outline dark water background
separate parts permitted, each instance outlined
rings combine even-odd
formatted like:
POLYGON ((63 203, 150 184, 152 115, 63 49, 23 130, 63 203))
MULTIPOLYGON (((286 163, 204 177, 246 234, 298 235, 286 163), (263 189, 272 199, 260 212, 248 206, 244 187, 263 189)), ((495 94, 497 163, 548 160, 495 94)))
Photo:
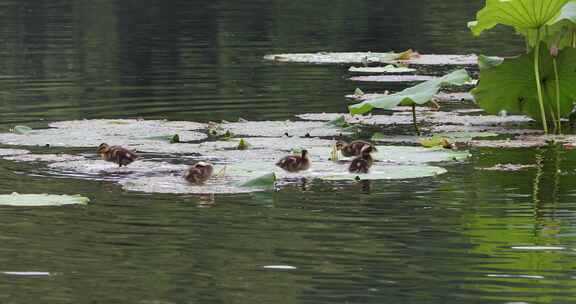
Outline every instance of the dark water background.
MULTIPOLYGON (((0 161, 0 192, 88 194, 93 200, 89 206, 58 208, 0 208, 0 303, 451 303, 576 303, 576 202, 574 153, 555 149, 506 151, 476 150, 469 162, 447 166, 449 173, 435 178, 375 182, 368 193, 354 184, 313 184, 305 189, 291 188, 275 193, 217 196, 215 205, 202 205, 198 196, 154 195, 126 192, 109 183, 44 177, 37 165, 0 161), (537 168, 515 173, 486 172, 474 169, 508 162, 538 164, 537 168), (290 265, 298 268, 290 271, 262 270, 263 265, 290 265), (48 272, 52 275, 22 276, 4 272, 48 272)), ((423 53, 483 53, 506 56, 522 51, 522 41, 502 28, 475 40, 464 26, 481 6, 481 1, 448 0, 442 1, 334 0, 330 1, 246 0, 197 1, 185 0, 77 0, 0 0, 0 128, 4 131, 17 123, 40 127, 51 121, 90 118, 131 118, 185 120, 288 119, 301 112, 345 112, 345 96, 358 85, 344 79, 346 67, 330 66, 276 65, 262 61, 262 56, 269 53, 324 51, 379 51, 415 49, 423 53)))

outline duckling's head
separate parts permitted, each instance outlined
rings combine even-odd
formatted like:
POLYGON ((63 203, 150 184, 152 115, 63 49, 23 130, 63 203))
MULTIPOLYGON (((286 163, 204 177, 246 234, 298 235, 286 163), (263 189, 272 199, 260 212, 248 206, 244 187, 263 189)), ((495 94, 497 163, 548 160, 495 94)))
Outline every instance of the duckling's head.
POLYGON ((346 142, 342 140, 338 140, 335 145, 336 145, 336 149, 339 150, 340 150, 346 145, 348 144, 346 142))
POLYGON ((308 151, 305 149, 304 148, 301 152, 302 159, 303 158, 307 158, 308 156, 308 151))
POLYGON ((196 163, 193 166, 201 171, 206 174, 206 173, 211 175, 213 170, 213 167, 211 163, 201 161, 196 163))
POLYGON ((108 144, 104 143, 100 144, 97 150, 97 151, 99 154, 106 153, 108 152, 110 148, 108 144))
POLYGON ((361 150, 361 154, 364 155, 371 155, 369 154, 376 151, 375 147, 371 145, 366 145, 368 146, 364 146, 361 150))

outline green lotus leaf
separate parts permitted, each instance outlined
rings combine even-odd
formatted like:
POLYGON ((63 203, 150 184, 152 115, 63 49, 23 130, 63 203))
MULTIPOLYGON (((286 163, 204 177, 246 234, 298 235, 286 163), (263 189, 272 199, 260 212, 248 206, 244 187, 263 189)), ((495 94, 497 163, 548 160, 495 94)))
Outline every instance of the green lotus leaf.
POLYGON ((241 187, 269 189, 274 187, 276 179, 276 175, 272 172, 273 173, 267 173, 240 184, 241 187))
POLYGON ((430 80, 409 88, 397 93, 383 96, 372 99, 366 100, 360 103, 349 106, 349 110, 351 114, 361 114, 369 112, 375 108, 389 110, 402 103, 414 103, 420 105, 427 103, 434 97, 443 86, 450 85, 461 85, 471 80, 465 69, 461 69, 455 71, 440 78, 430 80))
POLYGON ((17 125, 12 129, 13 133, 20 134, 20 135, 24 135, 29 133, 33 131, 34 130, 30 127, 23 125, 17 125))
MULTIPOLYGON (((505 60, 499 64, 495 62, 483 65, 480 75, 479 86, 471 92, 482 109, 491 114, 497 114, 503 111, 510 113, 523 113, 537 120, 541 119, 534 73, 533 52, 514 58, 505 60)), ((557 59, 560 90, 560 108, 561 116, 565 117, 571 112, 576 96, 576 86, 572 85, 576 82, 576 49, 567 48, 559 52, 557 59)), ((556 80, 552 58, 545 54, 541 54, 541 79, 547 116, 557 112, 556 107, 556 80)))
MULTIPOLYGON (((544 26, 554 24, 561 16, 562 8, 572 0, 509 0, 505 1, 501 0, 486 0, 486 6, 477 13, 477 20, 467 24, 475 36, 479 35, 485 30, 490 29, 499 24, 511 26, 521 33, 532 32, 536 31, 544 26)), ((562 20, 567 18, 563 16, 562 20)))
POLYGON ((75 204, 81 204, 83 205, 88 203, 91 199, 78 195, 64 195, 42 194, 23 194, 14 193, 10 194, 0 195, 0 205, 9 206, 37 207, 40 206, 59 206, 75 204))

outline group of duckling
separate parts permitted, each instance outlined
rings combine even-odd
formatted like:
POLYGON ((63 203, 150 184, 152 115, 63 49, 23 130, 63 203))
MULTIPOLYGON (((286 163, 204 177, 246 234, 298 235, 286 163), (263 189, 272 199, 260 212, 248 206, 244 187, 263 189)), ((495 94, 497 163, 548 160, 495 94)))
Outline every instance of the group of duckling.
MULTIPOLYGON (((374 161, 370 153, 377 151, 375 147, 372 143, 361 140, 356 140, 349 143, 342 140, 338 140, 335 145, 337 150, 341 152, 344 157, 355 157, 350 164, 348 169, 350 173, 368 173, 374 161)), ((110 146, 103 142, 98 148, 97 152, 103 160, 115 163, 120 167, 128 165, 139 158, 136 153, 126 148, 118 146, 110 146)), ((308 151, 304 149, 299 155, 288 155, 279 160, 275 165, 289 172, 296 172, 308 170, 311 166, 311 162, 308 151)), ((190 166, 184 173, 183 177, 189 182, 195 184, 201 184, 207 181, 213 175, 213 167, 211 163, 201 161, 190 166)))

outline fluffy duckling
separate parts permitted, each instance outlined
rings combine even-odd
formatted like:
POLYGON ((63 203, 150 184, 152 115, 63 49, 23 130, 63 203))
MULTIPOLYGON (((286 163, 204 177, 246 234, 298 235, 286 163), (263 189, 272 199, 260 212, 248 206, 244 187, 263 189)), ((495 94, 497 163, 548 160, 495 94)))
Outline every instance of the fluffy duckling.
POLYGON ((373 163, 373 159, 370 153, 374 152, 376 150, 370 145, 362 148, 360 156, 354 159, 351 163, 349 167, 349 172, 352 173, 368 173, 370 168, 371 167, 373 163))
POLYGON ((211 177, 213 173, 213 168, 212 164, 205 162, 198 162, 187 169, 184 174, 184 178, 188 181, 195 184, 199 184, 203 183, 211 177))
POLYGON ((295 172, 307 170, 310 168, 311 162, 309 158, 307 150, 302 150, 300 155, 292 155, 286 156, 278 161, 275 165, 289 172, 295 172))
POLYGON ((102 143, 98 148, 97 152, 103 160, 116 163, 120 166, 118 167, 126 166, 134 161, 140 157, 134 152, 125 148, 118 146, 110 146, 106 143, 102 143))
POLYGON ((338 140, 336 143, 336 148, 341 151, 343 156, 347 157, 356 156, 360 156, 362 148, 368 146, 372 147, 373 151, 377 151, 376 150, 373 144, 369 142, 361 140, 355 140, 349 143, 346 143, 346 142, 342 140, 338 140))

